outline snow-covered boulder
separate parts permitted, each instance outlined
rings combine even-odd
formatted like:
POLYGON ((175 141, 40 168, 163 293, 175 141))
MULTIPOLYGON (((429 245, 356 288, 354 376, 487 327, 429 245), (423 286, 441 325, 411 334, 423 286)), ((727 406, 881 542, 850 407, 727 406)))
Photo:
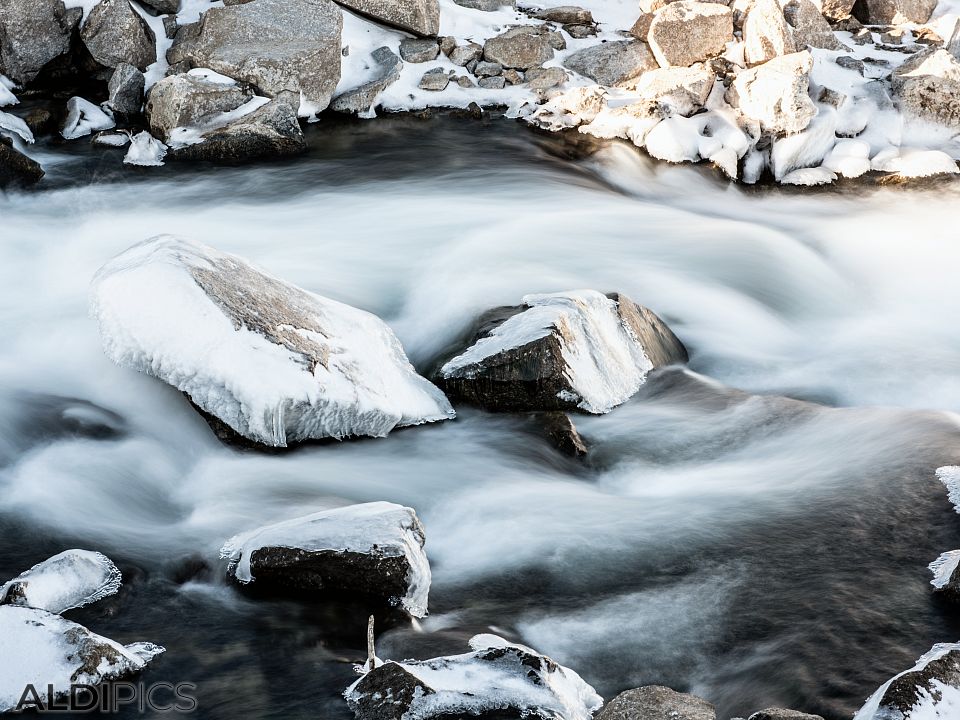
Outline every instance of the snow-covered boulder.
POLYGON ((121 574, 112 561, 101 553, 77 549, 62 552, 34 566, 0 587, 0 605, 13 605, 35 608, 58 614, 70 609, 81 607, 118 592, 121 582, 121 574))
POLYGON ((622 294, 605 295, 592 289, 525 296, 520 307, 500 308, 481 318, 477 334, 465 349, 440 367, 436 381, 454 397, 493 410, 580 410, 601 414, 624 402, 637 391, 653 368, 687 360, 686 350, 667 325, 651 311, 636 304, 622 294))
POLYGON ((113 118, 96 105, 85 99, 76 96, 69 99, 67 103, 67 114, 61 129, 61 135, 66 139, 70 140, 85 136, 92 133, 113 128, 116 124, 113 118))
POLYGON ((733 106, 738 108, 743 115, 759 123, 763 132, 771 134, 789 134, 799 132, 808 126, 811 120, 817 113, 817 107, 809 96, 809 76, 814 61, 808 50, 777 57, 756 67, 739 72, 727 92, 726 99, 733 106))
POLYGON ((943 720, 960 717, 960 643, 954 644, 938 644, 920 658, 914 667, 892 678, 878 689, 855 716, 853 720, 943 720))
POLYGON ((924 23, 928 21, 937 5, 937 0, 857 0, 853 8, 853 12, 856 18, 865 24, 896 25, 906 23, 924 23))
POLYGON ((713 705, 702 699, 693 695, 677 692, 664 686, 647 686, 636 689, 625 691, 606 704, 595 720, 716 720, 716 713, 713 705))
POLYGON ((204 160, 216 162, 237 163, 258 158, 296 155, 307 150, 307 144, 298 120, 296 107, 285 99, 268 100, 261 97, 255 97, 242 106, 231 112, 209 118, 199 126, 175 129, 171 134, 168 156, 178 160, 204 160))
POLYGON ((253 92, 227 77, 198 69, 187 72, 168 76, 158 81, 151 89, 144 108, 152 135, 166 142, 175 128, 197 126, 216 116, 233 111, 253 98, 253 92))
POLYGON ((469 640, 473 652, 424 660, 388 661, 369 671, 345 691, 345 697, 357 720, 394 720, 401 717, 428 720, 433 718, 466 717, 495 713, 498 717, 507 713, 546 720, 591 720, 593 712, 602 706, 602 698, 576 673, 528 647, 511 643, 495 635, 481 634, 469 640))
POLYGON ((960 572, 958 568, 960 564, 960 550, 953 550, 942 554, 930 564, 929 568, 933 575, 931 582, 936 593, 953 602, 960 602, 960 572))
POLYGON ((20 85, 28 83, 34 79, 48 62, 66 53, 70 48, 71 36, 82 15, 80 8, 66 9, 62 0, 8 0, 0 3, 0 73, 20 85))
POLYGON ((712 2, 697 2, 693 0, 682 0, 670 4, 657 12, 651 23, 647 37, 651 49, 658 63, 664 68, 672 65, 687 66, 703 61, 723 53, 728 42, 733 40, 733 18, 731 9, 724 5, 712 2))
POLYGON ((701 109, 705 104, 714 86, 715 76, 711 69, 702 63, 688 68, 679 67, 661 68, 644 73, 636 84, 636 91, 645 99, 653 101, 670 113, 688 116, 701 109))
POLYGON ((204 12, 195 31, 187 33, 169 49, 166 57, 171 64, 183 62, 193 68, 209 68, 237 80, 250 83, 266 96, 273 97, 286 92, 302 95, 301 115, 310 115, 325 109, 340 79, 342 12, 331 0, 257 0, 253 2, 212 8, 204 12))
POLYGON ((70 692, 72 684, 95 685, 106 681, 122 679, 137 673, 165 649, 151 643, 139 642, 125 646, 90 631, 82 626, 41 609, 12 606, 0 606, 0 712, 14 710, 28 684, 37 688, 41 702, 45 702, 47 685, 52 685, 55 699, 60 699, 70 692))
POLYGON ((904 113, 956 128, 960 128, 960 61, 944 49, 932 48, 920 52, 906 61, 891 74, 891 85, 896 103, 904 113))
POLYGON ((658 67, 657 63, 646 43, 637 41, 610 41, 587 47, 573 53, 563 60, 564 66, 604 86, 617 86, 630 84, 646 72, 658 67))
POLYGON ((442 392, 415 372, 395 335, 384 322, 372 314, 314 294, 266 274, 239 258, 197 243, 162 235, 134 246, 107 263, 97 273, 91 286, 91 312, 98 322, 106 355, 119 364, 158 377, 186 393, 197 406, 248 439, 271 447, 325 437, 384 436, 394 428, 451 418, 454 412, 442 392))
POLYGON ((101 65, 112 69, 123 63, 129 64, 142 71, 157 60, 156 45, 156 38, 151 28, 132 6, 129 0, 100 0, 91 9, 81 26, 80 37, 93 59, 101 65))
POLYGON ((423 528, 413 509, 386 502, 373 502, 324 511, 263 527, 231 538, 222 548, 221 556, 231 562, 230 575, 241 583, 255 582, 259 589, 313 594, 320 593, 363 597, 401 607, 417 618, 427 614, 431 576, 429 564, 424 550, 425 536, 423 528))
MULTIPOLYGON (((354 88, 349 89, 334 98, 330 106, 332 110, 349 113, 365 113, 371 110, 379 94, 399 79, 403 64, 403 60, 388 47, 381 47, 371 52, 371 59, 376 68, 377 73, 375 78, 354 88)), ((435 43, 434 48, 439 49, 435 43)))
POLYGON ((439 33, 440 11, 438 0, 336 0, 340 5, 371 18, 375 21, 407 31, 419 36, 435 36, 439 33))

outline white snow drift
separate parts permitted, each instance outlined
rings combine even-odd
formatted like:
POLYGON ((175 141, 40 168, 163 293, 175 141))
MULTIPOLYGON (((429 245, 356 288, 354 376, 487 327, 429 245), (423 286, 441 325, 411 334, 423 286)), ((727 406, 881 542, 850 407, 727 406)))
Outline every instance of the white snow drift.
POLYGON ((91 313, 98 321, 105 352, 115 363, 158 377, 187 394, 195 404, 247 438, 273 447, 314 438, 387 435, 393 428, 447 419, 455 414, 442 392, 415 372, 392 330, 375 315, 309 292, 264 273, 241 259, 201 244, 162 235, 134 246, 101 267, 91 285, 91 313))

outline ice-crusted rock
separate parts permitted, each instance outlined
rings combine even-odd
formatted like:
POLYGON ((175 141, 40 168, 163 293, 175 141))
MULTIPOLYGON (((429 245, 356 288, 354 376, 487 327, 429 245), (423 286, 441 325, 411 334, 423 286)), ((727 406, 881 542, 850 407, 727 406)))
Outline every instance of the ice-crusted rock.
POLYGON ((591 720, 593 712, 602 705, 602 698, 573 671, 528 647, 511 643, 495 635, 475 635, 469 642, 473 652, 424 660, 388 661, 369 671, 345 691, 345 697, 357 720, 394 720, 400 717, 422 719, 481 716, 485 713, 540 718, 544 720, 591 720))
POLYGON ((95 276, 91 290, 91 312, 98 322, 106 354, 118 364, 153 375, 184 391, 197 406, 249 440, 272 446, 326 437, 384 436, 394 428, 451 418, 454 412, 442 392, 414 371, 396 337, 384 322, 372 314, 314 294, 266 274, 237 257, 197 243, 162 235, 134 246, 107 263, 95 276))
POLYGON ((957 717, 960 712, 960 643, 954 644, 938 644, 920 658, 914 667, 892 678, 878 689, 855 716, 853 720, 937 720, 957 717))
POLYGON ((591 87, 576 87, 559 94, 540 106, 526 117, 528 123, 554 131, 576 127, 592 121, 604 109, 606 98, 606 91, 596 85, 591 87))
POLYGON ((0 713, 14 709, 22 696, 27 685, 34 685, 38 690, 41 702, 45 701, 47 685, 51 685, 55 699, 61 699, 77 684, 95 685, 107 681, 125 678, 138 673, 156 656, 165 651, 161 646, 143 642, 123 645, 94 633, 84 627, 45 610, 8 605, 0 607, 0 713))
POLYGON ((67 103, 67 115, 61 130, 61 135, 66 139, 75 139, 99 131, 111 129, 116 126, 114 120, 98 106, 80 97, 71 97, 67 103))
POLYGON ((937 0, 856 0, 853 9, 854 16, 863 23, 874 25, 899 25, 905 23, 924 23, 928 21, 937 5, 937 0))
POLYGON ((128 118, 139 113, 143 105, 145 82, 144 74, 134 66, 126 63, 120 63, 115 69, 108 83, 108 89, 109 95, 107 104, 114 115, 123 118, 128 118))
POLYGON ((301 97, 301 115, 311 115, 326 108, 340 79, 342 12, 331 0, 257 0, 253 2, 212 8, 204 12, 196 28, 180 37, 166 54, 171 65, 182 62, 193 68, 209 68, 236 80, 250 83, 266 96, 273 97, 289 92, 301 97))
POLYGON ((647 37, 651 49, 658 63, 663 67, 675 65, 688 66, 708 59, 724 52, 727 42, 733 40, 733 17, 730 8, 719 3, 682 0, 670 4, 656 13, 651 23, 647 37))
POLYGON ((151 167, 162 166, 168 149, 166 145, 154 137, 146 130, 129 137, 130 144, 123 161, 126 164, 144 167, 151 167))
POLYGON ((944 49, 933 48, 919 52, 905 62, 891 74, 891 85, 897 106, 905 113, 955 128, 960 127, 960 61, 944 49))
POLYGON ((928 566, 934 576, 931 582, 935 592, 951 602, 960 602, 960 573, 957 568, 960 564, 960 550, 954 550, 943 553, 928 566))
POLYGON ((142 71, 156 61, 156 37, 148 24, 132 6, 129 0, 101 0, 90 10, 81 27, 80 37, 90 54, 99 64, 112 69, 123 63, 131 65, 142 71))
POLYGON ((517 26, 487 40, 483 46, 483 56, 487 61, 498 63, 503 67, 524 70, 541 64, 553 58, 554 51, 547 34, 536 26, 517 26))
POLYGON ((151 89, 144 109, 152 134, 164 141, 169 140, 171 132, 176 128, 197 126, 216 116, 233 111, 253 99, 253 92, 230 79, 215 73, 205 73, 201 70, 195 69, 186 73, 171 75, 160 80, 151 89))
POLYGON ((561 293, 524 296, 521 307, 498 308, 481 318, 479 330, 467 348, 441 366, 436 379, 453 397, 493 410, 580 410, 601 414, 624 402, 639 389, 650 369, 688 359, 684 347, 668 327, 655 314, 621 294, 604 295, 591 289, 561 293))
POLYGON ((821 716, 788 709, 778 708, 770 708, 751 714, 747 720, 824 720, 821 716))
POLYGON ((0 134, 0 187, 15 184, 29 185, 37 182, 45 175, 41 165, 17 150, 9 139, 0 134))
POLYGON ((431 576, 429 563, 423 548, 425 541, 424 530, 413 509, 386 502, 373 502, 324 511, 264 527, 232 537, 222 548, 220 556, 231 561, 231 576, 241 583, 255 582, 257 587, 283 592, 340 594, 352 597, 360 596, 401 607, 417 618, 427 614, 431 576))
POLYGON ((697 64, 689 68, 675 67, 657 69, 644 73, 635 86, 637 91, 644 99, 653 101, 666 108, 670 114, 690 115, 702 108, 706 103, 714 84, 715 74, 703 64, 697 64))
POLYGON ((959 514, 960 512, 960 466, 944 466, 936 469, 936 475, 947 490, 949 500, 959 514))
POLYGON ((0 3, 0 75, 4 75, 20 85, 31 82, 50 61, 66 53, 70 48, 71 36, 82 15, 80 8, 66 10, 62 0, 7 0, 0 3))
POLYGON ((421 36, 436 36, 439 30, 440 12, 438 0, 336 0, 340 5, 367 16, 378 22, 421 36))
POLYGON ((680 693, 664 686, 647 686, 636 689, 625 691, 606 704, 595 720, 716 720, 716 713, 713 705, 698 697, 688 694, 680 693))
POLYGON ((747 117, 758 122, 764 132, 774 134, 787 134, 799 132, 808 126, 811 120, 817 113, 817 107, 809 96, 809 74, 814 62, 808 50, 777 57, 761 65, 739 72, 726 94, 727 101, 747 117))
POLYGON ((330 108, 336 111, 351 113, 365 113, 371 109, 380 93, 399 79, 404 62, 389 47, 382 47, 373 51, 371 58, 377 69, 377 77, 355 88, 349 89, 333 99, 330 108))
POLYGON ((112 561, 101 553, 77 549, 62 552, 32 567, 0 587, 0 605, 12 605, 35 608, 58 614, 70 609, 82 607, 117 592, 121 583, 121 574, 112 561))
POLYGON ((748 66, 762 64, 775 57, 793 53, 797 50, 790 27, 787 22, 782 8, 778 0, 755 0, 748 10, 743 24, 744 58, 748 66))
POLYGON ((584 48, 569 55, 563 62, 565 67, 606 86, 615 86, 628 85, 646 72, 658 66, 647 44, 639 41, 612 41, 584 48))

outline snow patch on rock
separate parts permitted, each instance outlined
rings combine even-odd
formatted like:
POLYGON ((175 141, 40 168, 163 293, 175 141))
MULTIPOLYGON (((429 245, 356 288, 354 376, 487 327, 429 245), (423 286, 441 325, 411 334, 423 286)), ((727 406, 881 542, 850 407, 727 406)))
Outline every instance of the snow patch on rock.
POLYGON ((0 604, 35 608, 58 614, 68 610, 85 606, 117 592, 121 584, 121 573, 111 560, 99 552, 76 549, 71 549, 58 554, 34 566, 0 587, 0 604))

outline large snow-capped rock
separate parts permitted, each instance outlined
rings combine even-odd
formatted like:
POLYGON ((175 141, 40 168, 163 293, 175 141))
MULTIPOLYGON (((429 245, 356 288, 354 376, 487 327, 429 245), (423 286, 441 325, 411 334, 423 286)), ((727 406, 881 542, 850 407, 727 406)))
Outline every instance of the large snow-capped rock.
POLYGON ((341 77, 341 35, 343 19, 340 9, 329 0, 257 0, 257 1, 212 8, 204 12, 196 28, 181 35, 166 55, 170 64, 185 63, 191 67, 209 68, 236 80, 248 82, 269 98, 289 92, 301 99, 303 114, 312 114, 326 108, 341 77))
POLYGON ((121 582, 121 573, 110 559, 98 552, 76 549, 71 549, 58 554, 34 566, 0 587, 0 605, 12 605, 42 609, 52 613, 61 613, 70 609, 81 607, 118 592, 121 582))
POLYGON ((696 696, 678 692, 663 686, 646 686, 639 688, 625 691, 606 704, 595 720, 717 720, 714 705, 696 696))
POLYGON ((365 597, 401 607, 413 616, 422 617, 427 614, 431 572, 424 549, 425 537, 423 528, 413 509, 387 502, 372 502, 324 511, 267 526, 235 536, 225 543, 220 555, 231 562, 230 575, 243 584, 256 581, 259 587, 303 593, 323 593, 365 597))
POLYGON ((493 410, 579 410, 604 414, 633 395, 643 383, 648 372, 654 368, 687 360, 687 351, 665 323, 651 311, 636 304, 622 294, 605 295, 592 289, 559 293, 529 295, 522 298, 522 306, 495 309, 483 317, 471 345, 441 366, 436 381, 453 397, 493 410))
POLYGON ((163 647, 144 642, 123 645, 94 633, 82 626, 41 609, 12 606, 0 606, 0 713, 14 709, 28 685, 33 685, 44 702, 48 685, 52 685, 55 700, 70 692, 71 684, 97 685, 101 682, 126 678, 140 671, 156 656, 164 651, 163 647))
POLYGON ((117 364, 156 376, 187 394, 196 405, 245 438, 273 447, 311 439, 385 435, 396 427, 448 419, 455 414, 442 392, 415 372, 392 330, 375 315, 309 292, 267 274, 239 258, 198 243, 162 235, 131 247, 99 269, 91 285, 91 313, 98 321, 105 353, 117 364))
POLYGON ((914 667, 893 677, 878 689, 855 716, 853 720, 937 720, 960 717, 960 643, 936 645, 919 659, 914 667))
POLYGON ((345 691, 345 697, 357 720, 393 720, 400 717, 427 720, 433 718, 468 717, 490 712, 506 715, 508 711, 522 716, 552 720, 591 720, 593 712, 602 705, 602 698, 577 673, 528 647, 511 643, 495 635, 481 634, 470 639, 471 653, 419 661, 386 662, 369 671, 345 691))

